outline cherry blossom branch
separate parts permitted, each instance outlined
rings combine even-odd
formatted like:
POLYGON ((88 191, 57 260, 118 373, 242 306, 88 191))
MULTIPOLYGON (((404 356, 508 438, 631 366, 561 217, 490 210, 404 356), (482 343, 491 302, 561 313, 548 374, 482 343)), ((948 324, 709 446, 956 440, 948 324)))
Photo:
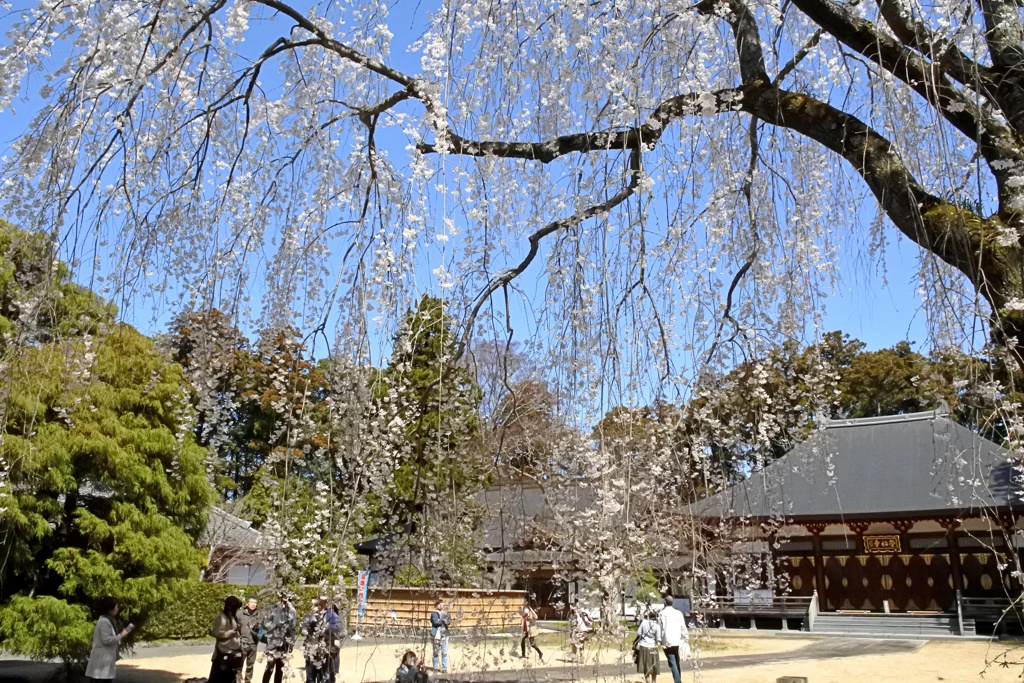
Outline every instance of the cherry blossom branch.
POLYGON ((409 87, 416 83, 415 79, 383 63, 348 46, 332 37, 329 33, 294 8, 278 0, 251 0, 256 4, 260 4, 276 11, 294 21, 298 27, 315 36, 322 47, 335 53, 343 58, 404 86, 409 87))
POLYGON ((974 89, 980 84, 990 90, 992 85, 988 68, 980 65, 960 50, 956 45, 938 34, 922 22, 914 19, 911 10, 900 0, 876 0, 880 12, 888 25, 898 39, 932 61, 940 64, 944 71, 966 88, 974 89))
POLYGON ((781 84, 790 73, 807 57, 811 50, 819 44, 821 38, 824 33, 824 29, 818 29, 812 35, 785 65, 781 68, 773 81, 776 84, 781 84))
POLYGON ((443 150, 435 143, 418 143, 417 150, 424 154, 443 152, 476 157, 494 156, 502 158, 531 160, 546 164, 570 153, 584 153, 639 149, 643 146, 652 147, 658 142, 667 124, 683 116, 739 110, 744 91, 742 88, 730 88, 711 93, 691 93, 670 98, 659 105, 643 125, 630 128, 563 135, 543 142, 479 141, 466 139, 449 129, 445 132, 447 144, 443 150))
POLYGON ((995 68, 1002 71, 1019 73, 1024 59, 1024 31, 1018 11, 1018 4, 1012 0, 978 0, 986 26, 985 36, 988 50, 995 68))
POLYGON ((847 9, 830 0, 793 0, 793 4, 824 30, 841 42, 873 62, 904 83, 920 96, 969 140, 976 141, 983 157, 987 160, 1003 197, 1016 193, 1010 182, 1013 173, 998 162, 1009 159, 1024 161, 1016 137, 1005 124, 976 102, 976 98, 967 97, 939 70, 923 58, 869 22, 854 15, 847 9))
POLYGON ((510 283, 523 273, 535 259, 538 254, 541 241, 548 235, 579 224, 592 217, 607 213, 624 202, 635 194, 642 174, 641 152, 639 147, 630 150, 629 162, 628 181, 616 194, 604 201, 590 206, 569 216, 549 223, 528 237, 530 247, 526 255, 519 264, 494 276, 480 294, 475 298, 475 302, 464 323, 464 329, 455 354, 453 365, 461 358, 468 345, 476 319, 480 311, 490 297, 497 291, 510 283))

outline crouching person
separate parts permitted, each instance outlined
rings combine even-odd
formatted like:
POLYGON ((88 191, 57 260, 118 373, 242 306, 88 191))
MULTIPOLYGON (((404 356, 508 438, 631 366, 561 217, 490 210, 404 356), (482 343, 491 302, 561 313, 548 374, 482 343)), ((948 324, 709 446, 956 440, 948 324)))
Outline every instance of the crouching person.
POLYGON ((403 655, 402 661, 396 673, 396 683, 428 683, 428 674, 424 671, 422 663, 414 652, 410 650, 403 655))

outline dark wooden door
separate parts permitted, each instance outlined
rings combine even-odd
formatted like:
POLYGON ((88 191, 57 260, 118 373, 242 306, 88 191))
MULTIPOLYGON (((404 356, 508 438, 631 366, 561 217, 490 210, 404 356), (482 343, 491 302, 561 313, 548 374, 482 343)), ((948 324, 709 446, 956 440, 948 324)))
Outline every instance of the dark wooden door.
POLYGON ((1007 591, 1003 584, 1003 579, 998 567, 997 558, 993 552, 969 552, 960 554, 962 579, 964 584, 963 593, 964 597, 985 597, 989 598, 1006 597, 1007 591))
POLYGON ((777 592, 782 595, 805 596, 811 596, 813 592, 816 578, 815 563, 815 558, 805 556, 779 557, 776 570, 777 582, 777 592))

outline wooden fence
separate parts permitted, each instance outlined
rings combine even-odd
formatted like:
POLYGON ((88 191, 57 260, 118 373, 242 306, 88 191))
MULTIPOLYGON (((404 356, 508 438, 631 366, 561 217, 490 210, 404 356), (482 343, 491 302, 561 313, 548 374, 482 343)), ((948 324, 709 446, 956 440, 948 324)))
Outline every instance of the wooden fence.
POLYGON ((454 634, 460 630, 508 630, 518 626, 521 618, 519 612, 526 595, 526 591, 471 589, 454 589, 448 590, 409 588, 393 588, 389 589, 373 589, 369 591, 365 612, 362 617, 358 618, 358 606, 352 603, 350 614, 350 627, 358 624, 360 632, 374 633, 405 632, 430 629, 430 613, 435 609, 435 602, 439 597, 446 600, 451 618, 451 628, 454 634))

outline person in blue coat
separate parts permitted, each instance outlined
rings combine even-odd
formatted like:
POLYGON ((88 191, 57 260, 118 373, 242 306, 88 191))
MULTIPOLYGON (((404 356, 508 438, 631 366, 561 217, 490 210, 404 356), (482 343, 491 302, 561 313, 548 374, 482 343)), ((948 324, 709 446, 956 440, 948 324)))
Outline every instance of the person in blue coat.
POLYGON ((337 603, 332 603, 326 614, 326 619, 329 625, 331 632, 331 641, 329 649, 331 658, 330 683, 335 683, 336 677, 340 667, 340 649, 342 642, 347 634, 347 630, 346 625, 342 622, 342 618, 337 603))
POLYGON ((430 614, 431 634, 433 643, 432 664, 433 668, 437 671, 440 657, 440 671, 444 673, 448 672, 448 646, 449 630, 451 619, 445 601, 439 597, 435 604, 435 610, 430 614))

